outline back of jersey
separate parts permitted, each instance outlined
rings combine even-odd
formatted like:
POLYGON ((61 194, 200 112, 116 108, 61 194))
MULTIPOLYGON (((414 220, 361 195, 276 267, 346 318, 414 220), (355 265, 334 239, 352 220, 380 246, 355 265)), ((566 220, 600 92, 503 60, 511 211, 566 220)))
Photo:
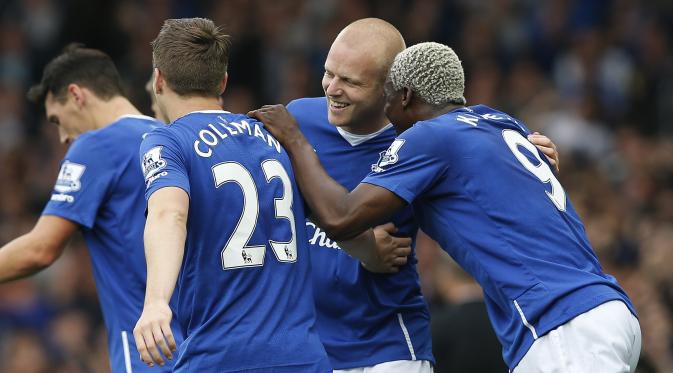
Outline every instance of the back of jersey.
POLYGON ((398 137, 381 159, 376 170, 363 181, 392 191, 413 205, 420 227, 434 239, 468 272, 478 281, 484 290, 488 311, 495 330, 503 346, 503 356, 510 368, 514 367, 535 339, 576 316, 610 300, 622 300, 633 310, 629 300, 614 278, 604 273, 591 247, 580 219, 544 156, 526 138, 528 131, 520 122, 508 115, 484 106, 456 109, 443 115, 417 123, 398 137))
POLYGON ((146 196, 163 187, 171 186, 182 188, 190 197, 186 247, 181 272, 176 289, 178 293, 177 317, 186 337, 175 368, 190 371, 231 371, 272 368, 276 371, 330 371, 329 364, 314 328, 315 319, 306 236, 304 226, 303 202, 296 187, 289 159, 277 141, 254 119, 221 111, 194 112, 178 119, 168 127, 152 132, 142 144, 143 168, 148 186, 146 196))

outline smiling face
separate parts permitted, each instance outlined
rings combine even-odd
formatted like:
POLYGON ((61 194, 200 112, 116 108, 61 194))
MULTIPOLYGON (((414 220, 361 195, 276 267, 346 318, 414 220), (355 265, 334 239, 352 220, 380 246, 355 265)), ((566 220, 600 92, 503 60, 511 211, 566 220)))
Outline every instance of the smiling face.
POLYGON ((74 98, 71 94, 67 94, 65 101, 57 99, 50 91, 45 98, 45 108, 47 119, 50 123, 54 124, 58 127, 60 143, 69 144, 85 131, 85 125, 83 115, 77 105, 74 98))
POLYGON ((387 122, 383 113, 383 80, 385 72, 381 62, 375 56, 376 51, 337 39, 332 46, 325 62, 325 72, 322 80, 322 84, 328 103, 328 119, 331 124, 343 128, 352 133, 369 133, 374 132, 384 126, 387 122))

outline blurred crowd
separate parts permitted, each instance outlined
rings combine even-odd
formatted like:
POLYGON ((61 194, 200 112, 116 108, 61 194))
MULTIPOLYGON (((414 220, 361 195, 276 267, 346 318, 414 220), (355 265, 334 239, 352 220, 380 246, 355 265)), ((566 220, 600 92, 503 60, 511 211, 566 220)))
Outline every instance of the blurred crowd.
MULTIPOLYGON (((219 1, 139 0, 111 1, 73 0, 13 0, 0 2, 0 181, 0 245, 32 228, 50 194, 66 147, 59 144, 55 128, 45 122, 43 110, 26 102, 27 87, 39 80, 43 65, 71 40, 108 52, 118 65, 131 101, 151 116, 149 97, 144 89, 152 68, 150 44, 165 18, 204 16, 224 25, 233 38, 229 86, 223 97, 226 110, 242 113, 266 103, 286 103, 293 98, 322 95, 320 83, 325 55, 338 31, 354 19, 373 16, 386 19, 398 27, 409 45, 430 40, 444 43, 454 48, 465 66, 468 104, 487 104, 519 117, 532 129, 552 137, 561 152, 560 179, 584 221, 590 239, 606 271, 616 276, 638 309, 643 335, 643 348, 638 372, 673 372, 673 118, 673 2, 664 0, 454 0, 223 0, 219 1)), ((0 372, 104 372, 108 368, 105 335, 85 244, 78 238, 55 265, 34 278, 0 286, 0 372)), ((430 241, 422 241, 418 248, 423 286, 432 311, 435 345, 440 347, 438 373, 460 360, 480 355, 457 352, 451 341, 463 339, 456 315, 471 315, 474 323, 485 323, 481 290, 430 241)), ((476 337, 483 337, 482 346, 491 346, 494 338, 487 327, 476 337)))

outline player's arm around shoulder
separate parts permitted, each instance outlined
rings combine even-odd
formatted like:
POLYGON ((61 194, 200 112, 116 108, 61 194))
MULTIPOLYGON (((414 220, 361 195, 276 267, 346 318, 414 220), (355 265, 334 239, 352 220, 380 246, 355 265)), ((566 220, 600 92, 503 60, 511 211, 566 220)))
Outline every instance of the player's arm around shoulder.
POLYGON ((266 105, 259 109, 249 112, 248 115, 260 120, 268 130, 282 143, 291 159, 296 180, 317 224, 331 237, 338 241, 350 240, 360 235, 368 229, 387 219, 407 204, 393 193, 381 188, 362 183, 351 193, 329 176, 321 164, 311 145, 299 129, 295 119, 283 105, 266 105))
POLYGON ((71 221, 57 216, 43 215, 39 219, 34 228, 29 232, 11 241, 0 249, 0 282, 10 281, 31 275, 51 265, 55 260, 59 258, 74 232, 78 229, 78 225, 71 221))

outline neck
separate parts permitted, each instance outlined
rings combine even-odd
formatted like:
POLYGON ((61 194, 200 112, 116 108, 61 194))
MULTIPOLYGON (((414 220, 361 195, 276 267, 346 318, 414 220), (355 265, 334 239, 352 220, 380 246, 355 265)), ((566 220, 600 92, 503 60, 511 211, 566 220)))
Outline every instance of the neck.
POLYGON ((352 134, 359 135, 368 135, 376 132, 380 130, 391 122, 384 116, 378 119, 370 121, 366 121, 365 125, 347 126, 338 126, 343 130, 352 134))
POLYGON ((140 111, 128 101, 128 99, 122 96, 116 96, 107 101, 102 101, 98 100, 94 105, 91 112, 96 114, 91 117, 92 125, 97 129, 102 128, 114 122, 120 117, 124 115, 141 115, 140 111))
POLYGON ((162 96, 163 106, 166 116, 172 122, 179 118, 192 112, 206 110, 222 110, 218 98, 214 97, 194 96, 190 96, 186 97, 177 95, 173 93, 167 93, 162 96))
POLYGON ((456 109, 464 107, 463 105, 448 104, 444 106, 434 106, 425 104, 423 105, 419 105, 416 112, 417 120, 418 121, 428 120, 445 114, 456 109))

